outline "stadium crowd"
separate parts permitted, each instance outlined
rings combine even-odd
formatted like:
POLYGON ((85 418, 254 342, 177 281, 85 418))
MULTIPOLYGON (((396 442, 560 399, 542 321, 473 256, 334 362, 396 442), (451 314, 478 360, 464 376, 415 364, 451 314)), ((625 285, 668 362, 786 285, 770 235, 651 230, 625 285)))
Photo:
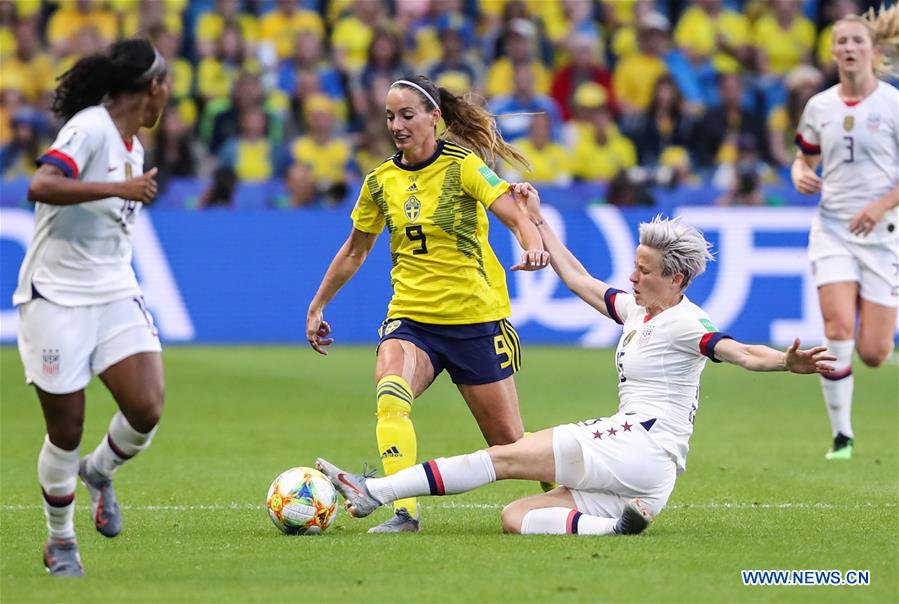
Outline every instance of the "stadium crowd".
POLYGON ((285 194, 277 198, 280 206, 334 205, 347 197, 349 187, 395 151, 384 121, 385 96, 392 81, 416 72, 426 74, 442 87, 461 95, 470 91, 486 100, 504 137, 525 153, 532 166, 497 166, 503 176, 539 183, 607 182, 624 203, 640 203, 639 185, 670 187, 704 182, 723 192, 718 203, 764 205, 763 184, 789 183, 789 167, 795 155, 793 136, 806 100, 835 81, 830 23, 846 14, 863 12, 873 3, 860 0, 9 0, 0 0, 0 173, 5 180, 27 177, 60 125, 50 110, 55 79, 81 56, 100 51, 116 39, 144 32, 169 63, 172 76, 172 102, 154 131, 142 137, 148 166, 158 166, 161 190, 173 178, 202 178, 209 182, 202 204, 228 203, 236 183, 283 181, 285 194))

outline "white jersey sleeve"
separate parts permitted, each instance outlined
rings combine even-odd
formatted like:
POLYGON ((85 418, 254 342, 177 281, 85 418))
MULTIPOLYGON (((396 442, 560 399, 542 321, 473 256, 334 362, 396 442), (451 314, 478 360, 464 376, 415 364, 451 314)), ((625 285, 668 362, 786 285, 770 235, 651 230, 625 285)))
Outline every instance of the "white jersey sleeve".
POLYGON ((800 118, 795 139, 795 143, 804 155, 811 156, 817 156, 821 154, 821 140, 816 113, 816 104, 809 101, 806 105, 800 118))
POLYGON ((83 113, 76 116, 61 129, 54 142, 49 148, 38 160, 38 164, 50 164, 60 169, 68 178, 77 179, 83 176, 86 166, 93 156, 97 148, 101 146, 103 131, 91 126, 83 113))
POLYGON ((720 364, 721 360, 715 357, 715 348, 719 341, 730 337, 717 329, 708 317, 697 314, 677 323, 671 334, 673 347, 683 352, 706 357, 716 363, 720 364))
POLYGON ((605 303, 610 317, 622 326, 634 311, 639 309, 633 295, 618 289, 609 287, 604 295, 605 303))

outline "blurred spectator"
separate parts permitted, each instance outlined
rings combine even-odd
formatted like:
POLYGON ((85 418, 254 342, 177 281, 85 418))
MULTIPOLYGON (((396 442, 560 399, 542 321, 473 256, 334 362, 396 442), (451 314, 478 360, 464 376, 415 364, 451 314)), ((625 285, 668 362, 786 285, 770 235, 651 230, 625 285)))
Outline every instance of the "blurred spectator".
POLYGON ((827 0, 823 9, 825 18, 828 25, 821 30, 817 37, 816 52, 816 59, 818 65, 824 73, 825 81, 831 83, 837 83, 837 68, 832 56, 833 23, 851 14, 862 14, 858 0, 827 0))
POLYGON ((352 5, 352 13, 338 20, 333 28, 330 39, 335 66, 340 71, 344 73, 354 73, 362 69, 367 60, 368 51, 373 35, 373 25, 379 21, 382 17, 383 8, 380 0, 356 0, 352 5))
POLYGON ((636 150, 632 142, 622 135, 615 124, 607 104, 607 98, 604 89, 596 83, 587 82, 580 85, 575 94, 575 119, 570 125, 570 135, 573 140, 573 148, 571 173, 578 180, 610 180, 621 170, 636 166, 636 150))
POLYGON ((355 155, 355 162, 358 168, 360 175, 364 176, 379 165, 390 158, 396 151, 393 141, 388 131, 384 118, 374 114, 367 120, 359 141, 355 155))
POLYGON ((533 71, 531 65, 527 63, 515 65, 513 73, 513 90, 511 95, 496 97, 490 103, 492 111, 497 117, 497 123, 503 136, 507 140, 512 140, 526 136, 530 128, 535 113, 545 113, 549 116, 551 124, 555 126, 551 132, 553 140, 559 140, 560 134, 556 128, 560 127, 561 119, 559 109, 552 97, 536 93, 533 71))
POLYGON ((229 167, 224 166, 216 169, 213 174, 209 186, 200 197, 200 201, 199 208, 204 209, 230 208, 233 204, 233 198, 238 182, 237 177, 234 170, 229 167))
POLYGON ((757 68, 763 75, 768 74, 783 76, 791 69, 800 64, 809 62, 811 51, 815 43, 815 29, 813 24, 801 14, 802 4, 794 0, 771 0, 770 9, 755 22, 753 30, 753 40, 757 56, 757 68))
POLYGON ((440 34, 449 29, 455 31, 463 48, 466 49, 474 41, 474 26, 466 15, 462 12, 463 6, 462 0, 430 0, 427 13, 423 16, 413 21, 406 30, 404 44, 407 61, 419 71, 424 67, 437 61, 442 56, 440 34))
POLYGON ((343 200, 347 191, 348 182, 356 176, 351 145, 345 138, 335 134, 336 114, 333 101, 323 94, 313 94, 307 101, 304 108, 308 134, 299 137, 291 144, 291 157, 294 162, 309 167, 309 177, 313 180, 317 195, 326 199, 326 203, 334 204, 343 200))
POLYGON ((500 96, 511 92, 510 88, 513 81, 514 66, 522 64, 527 64, 531 66, 535 84, 535 90, 540 94, 548 94, 550 87, 550 75, 544 65, 537 57, 538 32, 536 26, 529 20, 517 18, 510 21, 501 41, 503 50, 502 56, 498 57, 489 68, 486 76, 485 93, 488 97, 500 96))
POLYGON ((244 44, 252 46, 258 41, 259 29, 258 21, 253 15, 240 11, 240 0, 215 0, 213 9, 202 12, 197 18, 194 30, 194 37, 197 53, 201 59, 215 54, 217 49, 217 42, 222 36, 227 26, 237 27, 240 33, 244 44))
POLYGON ((309 167, 301 164, 295 163, 288 168, 285 180, 286 195, 275 197, 274 206, 280 209, 295 209, 317 205, 317 196, 315 182, 309 167))
POLYGON ((650 187, 649 175, 646 171, 638 168, 627 170, 620 170, 609 182, 606 194, 607 203, 619 207, 651 206, 655 203, 650 187))
POLYGON ((737 144, 741 136, 745 134, 753 135, 759 149, 767 149, 767 145, 763 120, 757 112, 744 108, 742 104, 743 96, 743 83, 741 75, 724 73, 719 76, 719 93, 721 105, 706 112, 694 131, 693 148, 700 166, 709 167, 719 163, 735 163, 737 155, 737 144))
POLYGON ((722 205, 764 205, 764 197, 761 191, 762 184, 775 182, 776 178, 769 165, 763 161, 759 141, 753 133, 742 133, 737 144, 737 154, 733 161, 723 162, 719 164, 711 180, 711 184, 726 191, 725 195, 718 200, 722 205))
POLYGON ((185 123, 176 103, 171 103, 163 114, 160 125, 156 128, 153 144, 149 149, 145 161, 146 167, 158 167, 157 180, 159 191, 163 190, 171 178, 205 177, 207 173, 203 166, 204 152, 203 147, 195 137, 189 125, 185 123))
POLYGON ((243 69, 249 69, 258 72, 258 67, 251 61, 246 61, 248 57, 239 26, 227 24, 215 44, 215 51, 213 55, 203 58, 199 63, 197 71, 197 92, 203 101, 207 102, 211 100, 227 96, 233 85, 238 73, 243 69))
POLYGON ((47 23, 46 37, 52 52, 57 57, 62 57, 78 52, 72 45, 73 39, 84 29, 93 29, 100 38, 100 46, 105 47, 118 38, 118 25, 115 15, 104 8, 101 2, 94 0, 75 0, 61 5, 50 17, 47 23))
POLYGON ((232 169, 236 175, 239 182, 262 182, 281 176, 287 163, 285 154, 280 145, 272 143, 266 136, 266 114, 260 107, 250 107, 240 115, 238 136, 230 139, 223 145, 219 155, 220 165, 232 169))
POLYGON ((672 189, 684 185, 695 186, 701 182, 692 169, 692 164, 688 150, 684 147, 678 146, 668 146, 661 154, 658 167, 655 172, 655 181, 657 185, 672 189))
POLYGON ((641 18, 637 25, 637 33, 639 50, 621 59, 615 68, 613 76, 613 85, 619 108, 623 114, 631 114, 646 110, 649 105, 656 80, 668 70, 662 56, 667 49, 670 24, 667 18, 657 12, 651 12, 641 18))
POLYGON ((748 18, 736 11, 724 6, 723 0, 691 0, 689 7, 681 14, 674 32, 674 41, 690 58, 694 64, 711 58, 714 67, 717 71, 736 72, 751 64, 752 53, 750 23, 748 18))
POLYGON ((337 102, 342 102, 347 97, 342 76, 329 62, 325 61, 325 52, 323 38, 314 32, 310 31, 303 31, 296 36, 294 51, 291 56, 281 61, 278 70, 278 87, 285 93, 289 95, 294 94, 298 89, 299 73, 310 72, 316 77, 317 81, 313 88, 326 94, 337 102))
POLYGON ((506 167, 503 171, 504 176, 509 180, 522 180, 534 183, 549 183, 561 186, 570 184, 572 177, 570 171, 571 162, 568 151, 552 138, 552 121, 549 115, 544 112, 533 116, 527 137, 514 140, 512 144, 526 157, 532 169, 526 171, 521 171, 515 167, 506 167))
POLYGON ((180 110, 188 125, 193 126, 197 119, 197 108, 192 98, 194 94, 194 69, 191 62, 179 55, 182 40, 180 34, 171 31, 161 22, 150 27, 147 33, 154 46, 166 60, 170 74, 170 97, 180 104, 180 110))
POLYGON ((572 99, 575 91, 579 85, 585 82, 594 82, 602 86, 606 92, 608 105, 613 114, 618 112, 612 85, 612 77, 601 61, 599 42, 596 37, 582 33, 578 33, 571 37, 568 44, 569 60, 567 64, 557 71, 552 81, 551 92, 552 96, 560 107, 562 118, 567 122, 572 116, 572 99))
POLYGON ((240 116, 249 109, 263 107, 266 116, 268 137, 271 142, 277 144, 283 140, 283 121, 280 112, 273 107, 264 93, 258 77, 244 70, 238 76, 233 86, 231 97, 212 100, 205 107, 200 125, 199 133, 201 138, 209 147, 212 153, 217 153, 224 141, 237 135, 240 116))
POLYGON ((769 148, 772 161, 784 168, 789 168, 796 156, 796 149, 794 141, 803 109, 810 98, 820 90, 823 83, 823 77, 820 71, 808 65, 802 65, 791 70, 784 79, 788 93, 786 103, 773 109, 768 117, 767 123, 769 148))
POLYGON ((392 82, 412 73, 411 68, 403 61, 403 51, 398 34, 392 30, 379 27, 375 29, 368 51, 367 62, 357 76, 351 79, 351 90, 353 109, 357 116, 366 116, 369 109, 368 93, 376 78, 380 76, 392 82))
POLYGON ((46 127, 44 120, 40 113, 27 107, 21 107, 13 116, 11 121, 12 133, 11 140, 0 148, 0 175, 6 180, 22 177, 30 177, 36 170, 35 160, 41 155, 43 148, 47 143, 43 137, 46 127))
POLYGON ((298 0, 275 0, 275 9, 261 17, 259 30, 261 39, 273 42, 279 60, 286 58, 292 53, 295 39, 300 32, 311 31, 323 37, 325 33, 322 20, 318 13, 300 8, 298 0))
POLYGON ((27 102, 48 107, 50 103, 44 102, 43 96, 53 91, 54 85, 54 68, 53 61, 49 54, 40 50, 40 39, 38 34, 36 20, 21 20, 16 23, 13 29, 15 38, 14 45, 15 50, 2 60, 2 78, 11 78, 22 83, 22 92, 27 102))
POLYGON ((481 88, 481 84, 484 73, 484 67, 480 62, 466 55, 462 32, 456 26, 448 25, 439 31, 439 37, 442 53, 438 61, 428 68, 427 73, 431 80, 441 86, 440 81, 446 77, 456 78, 456 86, 461 87, 462 91, 454 90, 452 92, 477 91, 481 88))
POLYGON ((695 120, 684 111, 682 97, 672 77, 667 73, 657 79, 650 104, 646 111, 634 115, 625 122, 623 129, 636 145, 640 164, 646 166, 655 165, 666 148, 671 145, 688 146, 691 140, 695 120))

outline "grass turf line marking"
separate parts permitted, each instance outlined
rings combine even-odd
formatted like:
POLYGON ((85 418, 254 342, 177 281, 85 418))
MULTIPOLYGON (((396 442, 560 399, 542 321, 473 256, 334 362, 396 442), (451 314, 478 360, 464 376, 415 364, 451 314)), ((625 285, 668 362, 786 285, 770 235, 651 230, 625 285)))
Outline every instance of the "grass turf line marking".
MULTIPOLYGON (((896 508, 898 504, 894 502, 879 504, 868 503, 856 504, 807 503, 799 502, 769 503, 750 503, 711 502, 691 504, 689 503, 668 505, 665 509, 680 510, 703 510, 732 509, 741 510, 764 509, 822 509, 849 510, 869 508, 896 508)), ((266 507, 261 504, 225 504, 151 505, 121 505, 122 510, 149 511, 216 511, 239 510, 260 510, 266 507)), ((424 505, 424 509, 501 509, 505 505, 482 503, 446 503, 434 505, 424 505)), ((1 504, 0 511, 34 511, 43 509, 43 505, 33 504, 1 504)))

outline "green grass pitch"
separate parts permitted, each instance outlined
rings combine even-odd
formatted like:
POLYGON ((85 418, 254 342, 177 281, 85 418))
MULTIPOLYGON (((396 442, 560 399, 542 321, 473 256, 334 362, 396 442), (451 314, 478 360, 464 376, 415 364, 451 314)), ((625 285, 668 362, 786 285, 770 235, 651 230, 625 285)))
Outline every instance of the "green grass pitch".
MULTIPOLYGON (((645 535, 630 538, 524 537, 501 534, 498 517, 503 503, 536 491, 537 484, 516 481, 497 484, 465 495, 424 500, 422 533, 384 536, 364 533, 388 512, 361 521, 342 512, 322 537, 287 537, 275 531, 262 507, 270 480, 287 467, 312 464, 319 454, 352 468, 378 459, 374 436, 373 348, 338 347, 325 359, 302 347, 173 347, 166 350, 167 409, 153 447, 118 472, 115 485, 124 510, 125 531, 116 539, 105 540, 90 525, 87 493, 78 485, 76 525, 87 575, 82 581, 46 577, 39 558, 45 533, 35 468, 44 428, 35 395, 23 382, 16 349, 0 349, 0 521, 0 599, 4 602, 476 602, 676 601, 681 602, 896 602, 899 500, 897 369, 895 362, 875 371, 856 365, 856 458, 850 462, 825 462, 829 429, 816 377, 753 373, 729 366, 707 366, 687 471, 680 479, 668 507, 645 535), (743 587, 740 569, 869 569, 872 584, 865 587, 743 587)), ((618 405, 611 351, 525 347, 525 370, 517 377, 522 410, 528 429, 610 414, 618 405)), ((484 446, 478 429, 447 376, 416 402, 414 417, 421 459, 467 452, 484 446)), ((83 451, 91 450, 102 436, 115 406, 97 381, 90 387, 83 451)))

